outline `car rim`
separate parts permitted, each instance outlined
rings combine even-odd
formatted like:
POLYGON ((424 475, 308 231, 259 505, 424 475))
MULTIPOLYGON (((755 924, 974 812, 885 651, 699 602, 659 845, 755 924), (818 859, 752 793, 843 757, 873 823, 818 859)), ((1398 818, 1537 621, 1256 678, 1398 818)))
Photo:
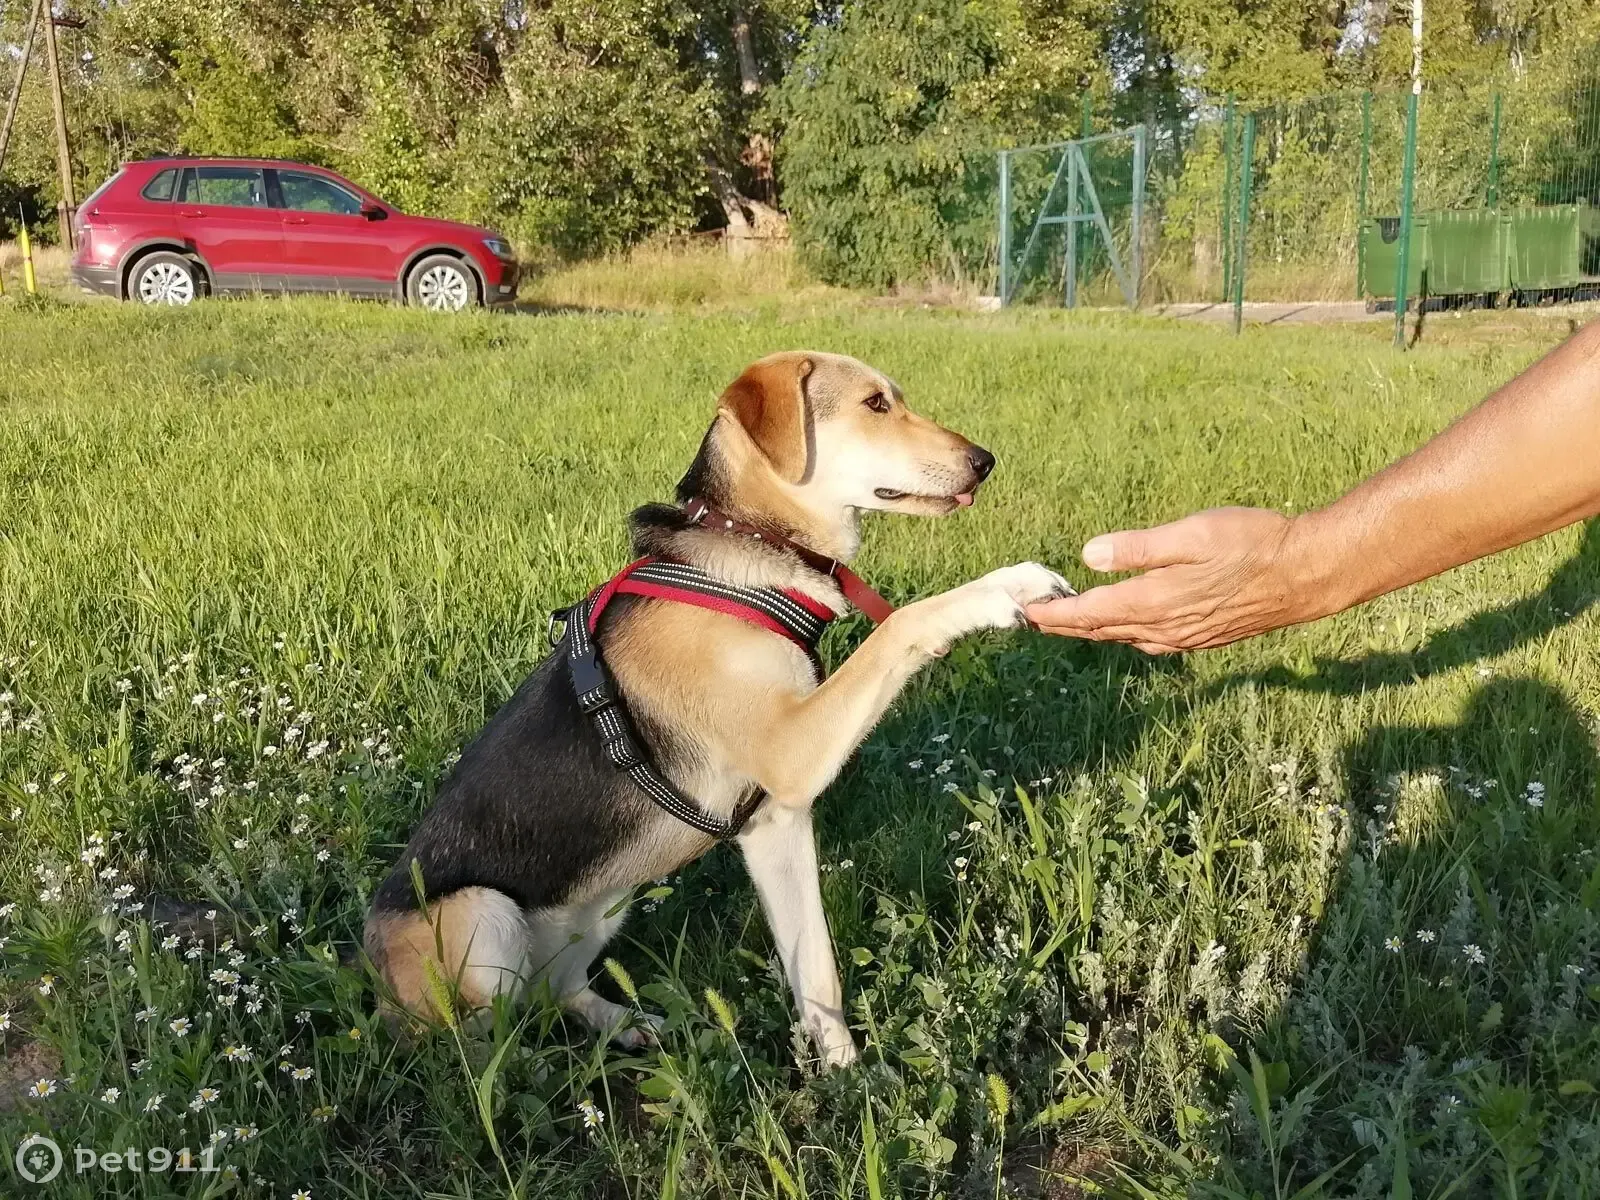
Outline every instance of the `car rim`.
POLYGON ((193 299, 196 291, 192 274, 177 264, 169 262, 160 262, 149 267, 141 275, 138 288, 140 299, 148 304, 188 305, 193 299))
POLYGON ((435 310, 457 311, 463 309, 469 301, 469 289, 467 280, 459 270, 445 265, 437 265, 430 268, 419 277, 417 288, 418 298, 423 307, 435 310))

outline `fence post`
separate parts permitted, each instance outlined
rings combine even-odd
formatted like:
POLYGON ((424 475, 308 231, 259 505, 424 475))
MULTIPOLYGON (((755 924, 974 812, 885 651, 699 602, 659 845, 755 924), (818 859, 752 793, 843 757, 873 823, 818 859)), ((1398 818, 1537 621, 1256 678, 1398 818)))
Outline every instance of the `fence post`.
POLYGON ((1414 186, 1419 99, 1418 91, 1413 90, 1409 98, 1403 166, 1401 208, 1395 301, 1394 346, 1403 349, 1405 340, 1405 315, 1408 299, 1408 278, 1411 254, 1414 186))
POLYGON ((1491 133, 1491 138, 1486 199, 1487 207, 1495 209, 1498 205, 1499 161, 1498 148, 1500 134, 1502 95, 1498 91, 1494 94, 1491 133))
MULTIPOLYGON (((1072 299, 1067 306, 1075 307, 1076 298, 1077 265, 1086 255, 1086 250, 1092 250, 1093 242, 1091 233, 1089 248, 1083 246, 1083 232, 1078 221, 1074 221, 1067 226, 1069 248, 1073 272, 1072 289, 1072 299)), ((1092 92, 1085 92, 1081 106, 1080 139, 1089 139, 1093 134, 1094 106, 1092 92)), ((1074 217, 1078 216, 1076 177, 1072 175, 1069 179, 1069 191, 1073 201, 1070 211, 1074 217)), ((1088 184, 1087 162, 1080 157, 1076 164, 1085 171, 1084 178, 1088 184)))
POLYGON ((1251 199, 1253 150, 1255 138, 1256 114, 1252 112, 1245 116, 1239 172, 1239 194, 1236 251, 1233 262, 1233 328, 1236 335, 1242 331, 1242 313, 1247 255, 1246 251, 1251 199))
POLYGON ((1009 297, 1010 249, 1010 176, 1008 151, 1000 150, 999 155, 999 223, 998 246, 998 281, 997 286, 999 307, 1006 307, 1009 297))
POLYGON ((1131 308, 1137 310, 1139 304, 1142 263, 1142 224, 1145 195, 1145 178, 1147 162, 1147 126, 1142 123, 1134 129, 1132 197, 1131 212, 1130 275, 1132 290, 1131 308))
POLYGON ((1225 165, 1220 231, 1222 247, 1222 299, 1225 304, 1231 296, 1232 280, 1232 236, 1234 170, 1233 147, 1235 105, 1233 93, 1228 94, 1223 136, 1223 149, 1225 165))
POLYGON ((1064 304, 1069 309, 1075 308, 1078 270, 1079 235, 1078 172, 1079 162, 1074 153, 1075 147, 1070 144, 1063 150, 1067 158, 1067 229, 1064 304))
POLYGON ((1362 134, 1358 188, 1357 269, 1356 299, 1361 300, 1366 294, 1365 229, 1370 169, 1371 119, 1371 106, 1372 94, 1369 90, 1362 93, 1362 134))

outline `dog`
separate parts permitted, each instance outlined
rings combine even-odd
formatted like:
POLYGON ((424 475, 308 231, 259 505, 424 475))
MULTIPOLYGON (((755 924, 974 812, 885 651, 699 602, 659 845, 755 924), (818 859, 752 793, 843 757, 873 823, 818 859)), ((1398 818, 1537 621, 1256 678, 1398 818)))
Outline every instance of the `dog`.
MULTIPOLYGON (((631 891, 702 856, 717 839, 664 809, 605 756, 558 653, 540 665, 468 745, 375 897, 364 931, 365 950, 381 978, 385 1016, 408 1024, 437 1019, 439 981, 452 980, 461 1005, 478 1009, 536 986, 595 1029, 631 1048, 651 1041, 660 1023, 599 996, 591 985, 591 964, 620 927, 631 891)), ((969 632, 1024 626, 1025 604, 1072 593, 1064 578, 1043 566, 1025 561, 892 612, 831 676, 796 642, 722 611, 638 595, 616 596, 592 634, 654 768, 710 818, 726 820, 754 805, 735 838, 760 897, 802 1024, 826 1066, 843 1066, 857 1059, 821 898, 811 807, 917 671, 969 632)), ((860 513, 873 511, 937 517, 967 506, 996 463, 990 452, 908 409, 894 381, 855 358, 789 351, 753 363, 727 389, 677 494, 730 516, 697 524, 681 506, 645 505, 629 517, 636 552, 690 565, 729 587, 784 590, 829 616, 850 611, 839 581, 851 573, 818 566, 819 559, 845 563, 857 552, 860 513)))

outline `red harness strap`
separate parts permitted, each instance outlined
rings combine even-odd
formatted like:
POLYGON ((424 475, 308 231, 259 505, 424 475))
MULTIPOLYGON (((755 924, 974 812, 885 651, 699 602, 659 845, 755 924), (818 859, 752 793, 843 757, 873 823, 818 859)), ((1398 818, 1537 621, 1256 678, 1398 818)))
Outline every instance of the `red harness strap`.
MULTIPOLYGON (((766 795, 758 788, 725 819, 705 811, 657 769, 631 727, 625 705, 603 664, 595 634, 602 613, 616 595, 627 594, 696 606, 732 616, 789 639, 806 653, 820 683, 824 669, 815 647, 835 613, 822 603, 795 589, 739 587, 717 579, 700 568, 651 555, 635 561, 572 608, 552 614, 552 633, 558 619, 566 625, 556 652, 566 658, 577 707, 590 720, 606 758, 621 771, 625 771, 652 802, 677 819, 710 836, 722 839, 736 835, 766 795)), ((849 579, 861 582, 834 560, 826 560, 834 569, 819 567, 840 580, 849 599, 876 621, 882 618, 850 593, 849 579)), ((820 556, 767 534, 766 538, 794 551, 815 568, 820 556)), ((722 528, 741 533, 729 518, 722 528)), ((892 611, 878 598, 879 613, 892 611)))
POLYGON ((700 569, 650 555, 633 562, 596 591, 590 611, 589 630, 592 635, 606 606, 618 594, 635 595, 696 606, 738 618, 785 637, 812 654, 825 627, 837 614, 798 589, 763 589, 738 587, 719 582, 700 569))
POLYGON ((882 623, 895 609, 875 590, 839 560, 817 553, 770 529, 765 529, 733 517, 715 508, 702 498, 696 496, 685 505, 685 513, 690 523, 712 530, 723 530, 736 534, 753 537, 792 552, 814 569, 835 578, 846 600, 876 625, 882 623))

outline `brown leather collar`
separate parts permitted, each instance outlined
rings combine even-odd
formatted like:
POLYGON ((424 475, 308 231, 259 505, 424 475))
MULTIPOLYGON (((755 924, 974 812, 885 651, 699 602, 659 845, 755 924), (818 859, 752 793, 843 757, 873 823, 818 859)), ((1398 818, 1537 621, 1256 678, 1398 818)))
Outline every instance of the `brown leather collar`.
POLYGON ((715 508, 702 498, 694 496, 683 507, 690 524, 755 538, 793 553, 810 567, 835 579, 847 601, 875 624, 881 624, 894 610, 893 606, 842 562, 811 550, 772 530, 759 527, 733 517, 715 508))

